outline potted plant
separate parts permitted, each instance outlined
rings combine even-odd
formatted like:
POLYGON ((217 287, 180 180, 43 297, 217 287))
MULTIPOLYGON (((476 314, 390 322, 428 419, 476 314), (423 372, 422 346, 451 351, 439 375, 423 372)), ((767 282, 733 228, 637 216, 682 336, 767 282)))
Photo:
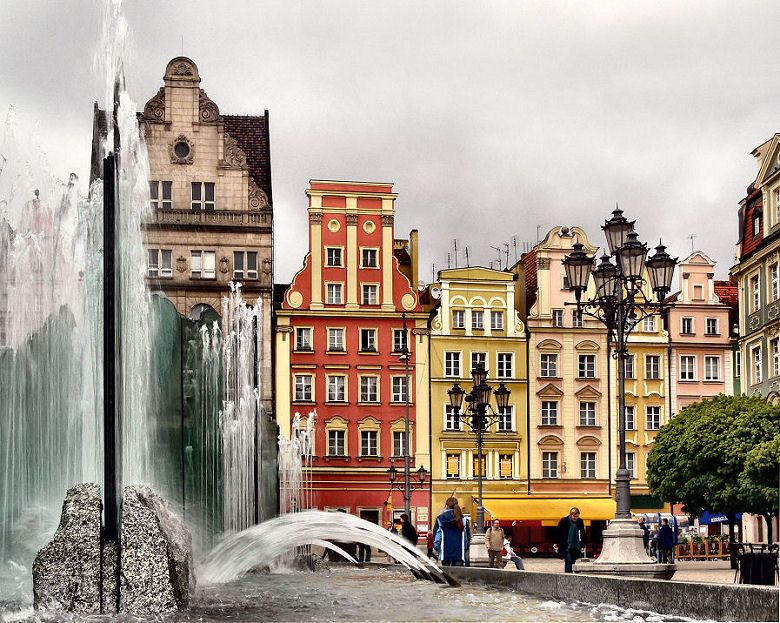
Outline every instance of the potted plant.
POLYGON ((683 537, 680 541, 677 547, 677 558, 690 558, 690 544, 687 537, 683 537))
POLYGON ((703 539, 699 536, 693 536, 691 540, 692 542, 692 557, 706 557, 706 548, 703 539))

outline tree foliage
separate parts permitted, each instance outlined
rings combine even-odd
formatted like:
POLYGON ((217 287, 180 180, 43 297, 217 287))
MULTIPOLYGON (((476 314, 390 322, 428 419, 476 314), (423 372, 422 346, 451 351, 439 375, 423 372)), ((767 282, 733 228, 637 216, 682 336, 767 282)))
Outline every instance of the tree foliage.
POLYGON ((771 517, 778 514, 778 476, 780 468, 780 406, 775 406, 758 397, 720 395, 685 408, 659 431, 647 462, 647 481, 652 494, 672 503, 681 503, 685 512, 695 516, 707 510, 729 514, 745 512, 771 517))

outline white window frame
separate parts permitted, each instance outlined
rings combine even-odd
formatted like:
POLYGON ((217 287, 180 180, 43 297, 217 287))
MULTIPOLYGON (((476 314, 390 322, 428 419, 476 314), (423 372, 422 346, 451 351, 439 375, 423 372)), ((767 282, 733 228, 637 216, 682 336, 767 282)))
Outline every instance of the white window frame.
POLYGON ((505 408, 498 408, 497 431, 502 432, 510 432, 514 431, 514 409, 513 405, 507 405, 505 408))
POLYGON ((636 430, 636 409, 634 405, 625 405, 625 431, 632 431, 636 430))
POLYGON ((540 417, 541 417, 540 421, 542 426, 559 426, 559 402, 556 400, 543 400, 541 403, 540 417))
POLYGON ((596 479, 596 474, 597 456, 596 452, 588 451, 580 452, 580 462, 581 472, 580 477, 583 479, 596 479))
POLYGON ((471 313, 472 326, 472 330, 484 330, 484 310, 472 310, 471 313))
POLYGON ((648 431, 660 429, 661 413, 661 407, 656 405, 647 405, 646 408, 646 428, 648 431))
POLYGON ((241 279, 254 280, 258 279, 258 253, 255 251, 233 251, 233 279, 241 279), (252 259, 253 261, 253 267, 250 266, 252 259))
POLYGON ((760 303, 760 279, 758 274, 748 277, 749 289, 749 294, 750 308, 749 312, 753 313, 759 310, 761 306, 760 303))
POLYGON ((172 249, 147 249, 147 250, 147 276, 157 278, 173 278, 172 257, 172 249), (155 264, 151 263, 154 257, 155 264))
POLYGON ((444 404, 444 431, 459 431, 462 429, 461 424, 461 420, 457 411, 450 405, 444 404))
POLYGON ((594 401, 581 401, 579 404, 579 426, 587 426, 592 427, 597 425, 597 403, 594 401))
POLYGON ((153 209, 172 209, 173 205, 172 198, 172 181, 166 181, 150 180, 150 207, 153 209))
POLYGON ((504 311, 490 311, 491 325, 491 330, 497 331, 504 329, 504 311))
POLYGON ((694 317, 689 317, 681 317, 680 331, 681 335, 695 335, 695 326, 694 317))
POLYGON ((362 403, 378 403, 380 398, 379 377, 374 375, 361 375, 359 378, 360 387, 359 388, 359 401, 362 403))
POLYGON ((372 306, 379 305, 379 284, 363 283, 361 286, 361 305, 368 305, 372 306))
POLYGON ((191 182, 191 209, 194 211, 214 211, 216 208, 215 194, 216 190, 214 182, 191 182), (210 193, 211 199, 207 198, 210 193))
POLYGON ((645 378, 648 380, 661 380, 661 356, 654 354, 647 354, 645 357, 645 378))
POLYGON ((559 461, 558 459, 559 453, 555 451, 550 452, 546 451, 542 453, 542 478, 549 479, 557 479, 559 476, 559 461))
POLYGON ((705 335, 719 335, 719 319, 716 317, 707 317, 705 320, 705 335))
POLYGON ((497 353, 497 359, 496 378, 505 379, 509 379, 513 378, 514 364, 513 353, 497 353))
POLYGON ((311 327, 295 327, 295 350, 300 350, 309 351, 313 350, 312 341, 312 337, 313 331, 311 327))
MULTIPOLYGON (((406 376, 393 376, 391 381, 392 385, 391 389, 392 391, 392 396, 391 401, 395 403, 405 403, 407 398, 406 397, 408 393, 408 386, 406 376)), ((409 401, 411 402, 411 397, 409 397, 409 401)))
POLYGON ((780 297, 780 277, 777 263, 772 263, 769 268, 770 272, 770 282, 771 286, 770 290, 772 299, 772 301, 778 300, 780 297))
POLYGON ((486 352, 478 351, 480 352, 472 352, 470 357, 471 361, 471 365, 470 370, 474 370, 480 366, 487 372, 489 371, 489 367, 486 352))
POLYGON ((191 279, 216 279, 216 252, 205 250, 191 250, 191 279))
POLYGON ((457 351, 445 351, 444 355, 445 363, 445 376, 451 378, 462 378, 461 358, 461 352, 457 351))
POLYGON ((396 430, 392 432, 392 445, 393 457, 404 457, 406 448, 406 431, 402 430, 396 430))
POLYGON ((465 329, 465 310, 452 310, 452 329, 465 329))
POLYGON ((752 368, 753 376, 751 385, 759 384, 763 382, 763 372, 762 357, 761 346, 760 345, 751 349, 752 357, 752 368))
POLYGON ((540 377, 545 378, 558 378, 558 353, 542 353, 540 357, 540 377))
POLYGON ((637 479, 636 471, 636 467, 635 452, 626 452, 626 468, 628 471, 631 479, 637 479))
POLYGON ((379 252, 378 248, 371 248, 361 247, 361 259, 360 268, 369 269, 379 269, 379 252), (373 262, 366 262, 367 256, 366 254, 373 257, 373 262))
POLYGON ((596 378, 596 358, 595 354, 578 354, 578 378, 583 379, 592 379, 596 378))
POLYGON ((342 457, 347 456, 347 431, 342 429, 327 429, 327 448, 328 456, 337 456, 342 457))
POLYGON ((772 338, 769 342, 769 349, 772 359, 772 376, 780 376, 780 338, 772 338))
POLYGON ((558 327, 564 327, 564 309, 552 309, 552 326, 557 328, 558 327))
POLYGON ((328 327, 328 340, 327 351, 342 352, 346 351, 345 340, 345 336, 346 330, 342 327, 328 327))
POLYGON ((347 395, 346 392, 346 376, 342 375, 329 375, 327 378, 328 383, 327 398, 329 402, 346 402, 347 395))
POLYGON ((359 332, 360 340, 360 351, 373 353, 378 352, 378 348, 377 329, 373 328, 360 328, 359 332))
POLYGON ((624 361, 624 378, 627 380, 636 380, 635 355, 632 353, 630 353, 625 356, 624 361))
POLYGON ((642 322, 642 332, 651 333, 656 333, 656 317, 652 315, 648 315, 650 316, 645 316, 642 322))
POLYGON ((325 246, 325 268, 344 268, 344 257, 343 247, 337 246, 325 246))
POLYGON ((721 381, 721 356, 704 355, 704 381, 721 381), (714 371, 712 367, 714 361, 714 371))
POLYGON ((326 282, 326 304, 331 305, 343 305, 343 282, 326 282))
POLYGON ((572 310, 572 328, 580 328, 584 327, 584 314, 581 312, 576 311, 578 310, 572 310))
POLYGON ((309 374, 294 374, 294 400, 304 402, 314 402, 314 382, 313 375, 309 374))
POLYGON ((695 355, 680 355, 680 372, 679 379, 682 381, 697 381, 696 371, 697 363, 695 355))
POLYGON ((379 430, 360 430, 360 456, 367 457, 379 457, 379 430))

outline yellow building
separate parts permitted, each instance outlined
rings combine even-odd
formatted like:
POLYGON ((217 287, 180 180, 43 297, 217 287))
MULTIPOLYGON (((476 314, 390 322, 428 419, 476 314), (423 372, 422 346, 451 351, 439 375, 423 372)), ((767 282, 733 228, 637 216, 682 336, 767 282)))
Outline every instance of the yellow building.
POLYGON ((441 300, 432 313, 430 344, 431 421, 432 517, 437 516, 448 496, 456 495, 465 513, 476 519, 477 476, 478 470, 476 436, 467 423, 456 417, 449 403, 448 392, 456 381, 468 393, 472 387, 471 370, 481 364, 488 372, 487 382, 496 389, 503 382, 510 391, 509 405, 485 435, 483 449, 483 495, 504 497, 525 494, 527 488, 526 411, 527 397, 526 348, 525 326, 515 309, 516 274, 479 267, 442 270, 439 274, 440 283, 432 285, 429 292, 441 300))

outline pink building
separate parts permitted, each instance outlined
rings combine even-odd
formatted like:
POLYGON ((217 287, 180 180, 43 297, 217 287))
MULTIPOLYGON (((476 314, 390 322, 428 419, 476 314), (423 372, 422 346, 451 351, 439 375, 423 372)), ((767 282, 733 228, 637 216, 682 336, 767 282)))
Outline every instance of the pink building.
POLYGON ((679 266, 680 291, 668 298, 675 304, 668 311, 666 317, 670 341, 671 414, 675 414, 687 405, 718 394, 733 395, 733 376, 732 351, 729 335, 729 305, 719 299, 715 291, 714 270, 715 263, 701 251, 696 251, 682 261, 679 266))

